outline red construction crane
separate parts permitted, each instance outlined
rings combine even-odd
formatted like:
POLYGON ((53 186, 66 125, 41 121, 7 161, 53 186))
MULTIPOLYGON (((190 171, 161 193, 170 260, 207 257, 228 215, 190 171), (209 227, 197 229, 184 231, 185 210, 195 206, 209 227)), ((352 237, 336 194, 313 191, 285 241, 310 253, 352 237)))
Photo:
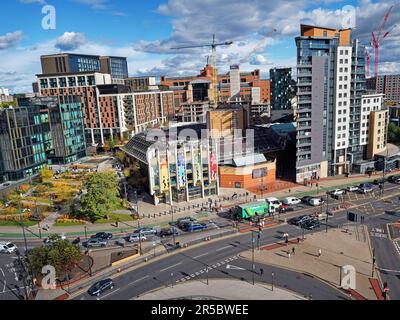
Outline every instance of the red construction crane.
POLYGON ((376 36, 374 32, 372 32, 372 45, 374 46, 375 50, 375 58, 374 56, 375 62, 375 78, 377 79, 378 75, 379 59, 379 48, 382 42, 393 30, 396 26, 395 24, 388 32, 382 33, 383 30, 389 18, 391 12, 394 6, 392 5, 384 16, 383 22, 382 23, 379 29, 379 31, 377 35, 376 36))

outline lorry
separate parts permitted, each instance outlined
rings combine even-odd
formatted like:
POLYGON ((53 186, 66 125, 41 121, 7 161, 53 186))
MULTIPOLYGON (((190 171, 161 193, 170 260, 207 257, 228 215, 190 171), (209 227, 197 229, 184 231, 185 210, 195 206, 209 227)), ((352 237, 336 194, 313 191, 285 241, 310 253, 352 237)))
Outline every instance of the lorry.
POLYGON ((264 201, 259 201, 255 202, 238 205, 236 208, 237 217, 240 219, 249 219, 253 217, 259 216, 263 216, 270 213, 270 206, 268 202, 264 201))

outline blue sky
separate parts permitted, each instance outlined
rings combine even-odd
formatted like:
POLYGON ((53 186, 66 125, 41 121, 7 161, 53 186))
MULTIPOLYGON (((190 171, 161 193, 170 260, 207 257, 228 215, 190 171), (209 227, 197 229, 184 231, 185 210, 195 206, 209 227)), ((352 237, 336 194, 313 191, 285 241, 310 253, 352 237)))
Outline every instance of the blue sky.
MULTIPOLYGON (((64 51, 104 55, 119 55, 128 57, 130 73, 160 75, 194 74, 205 65, 209 49, 199 49, 176 52, 169 49, 174 46, 209 42, 215 32, 219 41, 231 40, 235 43, 230 48, 220 48, 218 58, 218 65, 221 72, 227 70, 230 64, 242 60, 241 70, 261 69, 263 78, 268 78, 268 70, 275 66, 295 66, 295 58, 296 52, 294 38, 299 32, 299 23, 309 23, 331 27, 341 27, 349 13, 345 6, 353 6, 356 26, 355 33, 365 43, 369 43, 371 31, 377 30, 384 14, 390 6, 390 1, 366 0, 341 1, 337 0, 284 0, 278 1, 254 0, 89 0, 1 0, 7 14, 2 14, 2 22, 0 26, 0 86, 8 87, 14 92, 31 91, 31 82, 35 80, 35 74, 40 73, 40 55, 64 51), (43 30, 41 24, 44 15, 40 12, 45 4, 55 6, 57 30, 43 30), (275 27, 277 32, 271 32, 275 27)), ((400 28, 393 30, 392 39, 382 48, 381 70, 391 72, 400 72, 399 58, 400 28)), ((387 28, 400 19, 400 5, 393 9, 387 28)))

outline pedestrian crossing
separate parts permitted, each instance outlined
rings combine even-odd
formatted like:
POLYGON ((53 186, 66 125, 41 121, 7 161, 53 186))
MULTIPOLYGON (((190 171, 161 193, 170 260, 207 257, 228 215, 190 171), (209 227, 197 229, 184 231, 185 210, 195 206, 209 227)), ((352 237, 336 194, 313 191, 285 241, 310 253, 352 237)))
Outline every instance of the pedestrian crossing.
POLYGON ((233 261, 239 259, 239 256, 237 255, 230 257, 211 265, 207 268, 207 267, 201 269, 189 275, 190 276, 183 277, 180 279, 176 280, 176 283, 182 283, 186 281, 191 280, 199 276, 203 275, 213 269, 217 269, 219 267, 223 266, 228 263, 233 261))
POLYGON ((398 254, 400 255, 400 241, 393 241, 394 246, 398 254))

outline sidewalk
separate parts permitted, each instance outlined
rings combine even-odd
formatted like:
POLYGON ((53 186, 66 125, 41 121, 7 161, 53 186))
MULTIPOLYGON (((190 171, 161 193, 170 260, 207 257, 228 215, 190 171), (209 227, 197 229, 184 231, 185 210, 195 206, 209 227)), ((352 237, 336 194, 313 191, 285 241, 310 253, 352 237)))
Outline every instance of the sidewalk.
POLYGON ((141 296, 137 297, 131 300, 168 300, 185 298, 185 299, 208 300, 210 299, 215 300, 298 300, 306 300, 305 298, 298 294, 279 288, 275 286, 273 292, 269 285, 260 283, 256 283, 253 285, 245 281, 218 279, 209 279, 208 286, 205 279, 202 281, 190 281, 180 284, 162 288, 145 294, 141 296))
MULTIPOLYGON (((304 242, 297 243, 297 241, 291 241, 287 246, 282 243, 267 246, 256 252, 255 259, 257 262, 282 267, 291 270, 312 275, 317 277, 338 288, 341 286, 340 282, 341 266, 348 265, 354 266, 356 273, 356 292, 368 299, 372 300, 376 300, 376 296, 369 280, 371 276, 372 266, 372 256, 367 237, 360 237, 360 234, 367 232, 367 230, 359 230, 330 229, 328 233, 324 231, 308 234, 304 242), (295 249, 295 254, 291 253, 293 248, 295 249), (317 256, 320 248, 321 256, 317 256)), ((252 253, 248 251, 241 255, 250 261, 252 253)))

